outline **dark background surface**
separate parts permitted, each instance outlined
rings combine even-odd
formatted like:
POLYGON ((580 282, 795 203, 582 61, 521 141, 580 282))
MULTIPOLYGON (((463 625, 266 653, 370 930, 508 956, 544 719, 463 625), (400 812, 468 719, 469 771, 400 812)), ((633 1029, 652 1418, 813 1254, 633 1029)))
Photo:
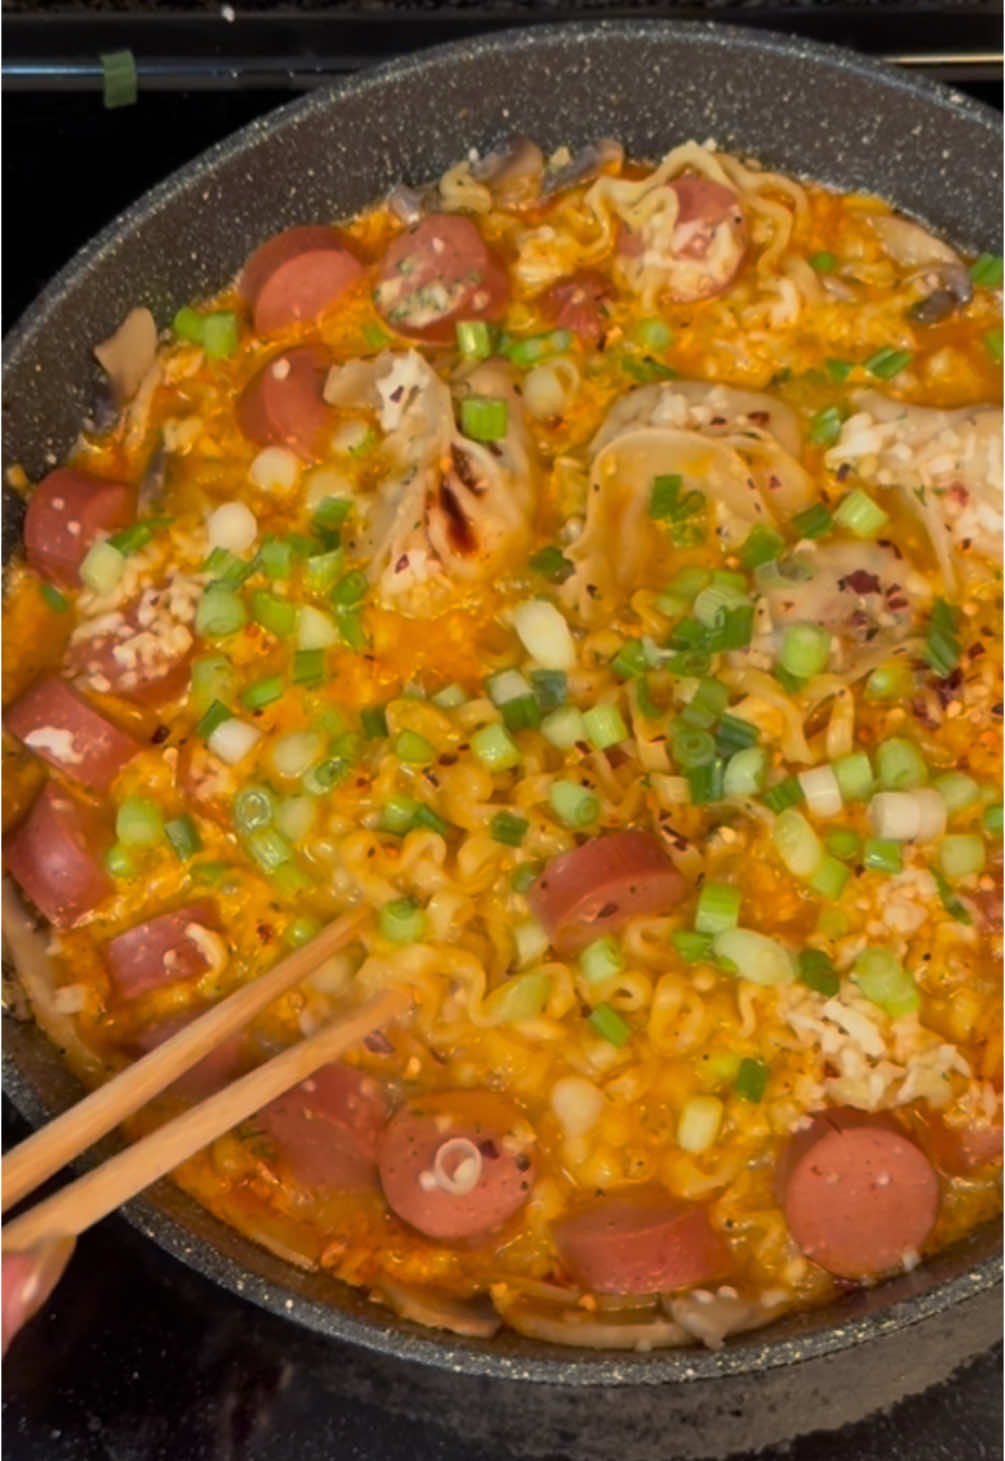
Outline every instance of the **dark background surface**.
MULTIPOLYGON (((463 1441, 463 1421, 403 1422, 382 1407, 378 1386, 366 1386, 369 1358, 303 1332, 217 1289, 113 1218, 85 1237, 52 1303, 19 1339, 4 1369, 4 1446, 14 1461, 362 1461, 508 1461, 505 1435, 489 1450, 463 1441)), ((153 183, 219 138, 288 98, 297 81, 286 76, 280 89, 247 89, 250 71, 199 90, 142 90, 137 106, 107 112, 95 91, 22 89, 5 91, 3 309, 8 326, 81 244, 153 183)), ((997 1461, 1002 1455, 1001 1350, 999 1346, 937 1388, 841 1433, 809 1435, 781 1454, 795 1461, 997 1461)), ((734 2, 707 6, 723 19, 786 18, 782 28, 814 33, 811 23, 827 10, 838 37, 870 50, 914 49, 919 33, 906 11, 922 13, 931 35, 958 46, 966 22, 966 40, 1000 45, 1000 7, 968 0, 946 5, 884 3, 811 6, 804 0, 766 10, 734 2)), ((408 14, 411 30, 356 26, 329 39, 326 64, 336 70, 441 36, 421 32, 418 13, 436 10, 434 0, 401 0, 384 8, 408 14)), ((45 57, 62 35, 52 10, 13 0, 7 11, 45 10, 55 29, 8 30, 4 68, 45 57)), ((214 27, 216 55, 263 50, 261 34, 224 24, 214 27)), ((117 0, 80 1, 59 8, 76 13, 124 10, 117 0)), ((987 79, 968 85, 970 93, 1000 107, 1001 83, 987 79)), ((497 15, 527 16, 532 6, 516 2, 492 7, 497 15)), ((189 0, 172 8, 219 13, 210 0, 189 0)), ((20 1120, 4 1106, 7 1141, 21 1135, 20 1120)), ((490 7, 453 6, 461 18, 490 7)), ((540 17, 554 18, 556 6, 537 6, 540 17)), ((382 8, 375 4, 353 7, 356 16, 382 8)), ((602 5, 587 1, 579 11, 597 14, 602 5)), ((318 37, 301 35, 307 54, 318 37)), ((621 13, 655 9, 632 3, 621 13)), ((697 6, 661 8, 693 13, 697 6)), ((104 37, 91 50, 110 48, 104 37)))

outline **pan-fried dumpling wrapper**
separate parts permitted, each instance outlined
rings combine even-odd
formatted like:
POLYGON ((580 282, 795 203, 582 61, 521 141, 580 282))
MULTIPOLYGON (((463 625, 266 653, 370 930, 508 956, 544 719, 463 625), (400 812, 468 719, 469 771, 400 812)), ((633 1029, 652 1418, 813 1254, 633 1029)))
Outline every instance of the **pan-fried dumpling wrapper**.
POLYGON ((621 398, 613 405, 591 446, 594 453, 632 425, 667 426, 698 430, 708 435, 756 439, 757 434, 769 434, 791 457, 798 457, 802 443, 802 434, 795 412, 768 393, 743 390, 698 380, 677 380, 639 387, 621 398))
POLYGON ((415 350, 397 354, 386 353, 371 362, 352 362, 331 372, 324 394, 329 404, 373 408, 386 435, 382 450, 390 467, 367 513, 360 545, 369 558, 369 575, 384 603, 414 617, 439 612, 451 601, 512 565, 527 547, 536 496, 536 465, 520 402, 506 367, 499 362, 485 362, 465 380, 470 394, 500 397, 509 403, 507 436, 489 446, 464 437, 456 427, 451 391, 415 350))
POLYGON ((684 494, 696 490, 705 497, 723 543, 741 543, 754 524, 791 516, 814 498, 812 480, 771 431, 751 419, 750 406, 788 440, 798 442, 798 426, 769 397, 688 383, 697 389, 681 394, 676 383, 642 388, 616 404, 594 441, 585 524, 581 535, 566 552, 576 569, 563 588, 563 597, 589 621, 600 620, 655 567, 664 549, 663 531, 648 517, 653 478, 666 475, 680 476, 684 494), (711 406, 700 398, 702 391, 719 403, 711 406))
POLYGON ((956 587, 960 555, 975 554, 1002 563, 1003 503, 1002 420, 998 407, 976 406, 950 410, 923 407, 900 402, 874 391, 860 391, 851 397, 856 412, 845 421, 839 439, 826 455, 826 465, 832 469, 851 464, 866 483, 878 488, 895 490, 917 516, 931 539, 947 589, 956 587))

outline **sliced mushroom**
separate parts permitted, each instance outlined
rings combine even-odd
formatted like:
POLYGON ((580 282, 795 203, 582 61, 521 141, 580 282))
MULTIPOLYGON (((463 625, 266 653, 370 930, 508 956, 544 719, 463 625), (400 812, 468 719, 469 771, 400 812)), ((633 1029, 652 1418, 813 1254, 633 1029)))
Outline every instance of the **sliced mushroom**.
POLYGON ((419 222, 426 212, 422 196, 419 192, 403 184, 398 184, 389 193, 386 202, 388 209, 407 227, 419 222))
POLYGON ((722 1349, 725 1336, 761 1327, 770 1322, 779 1308, 779 1303, 767 1304, 764 1300, 754 1301, 741 1297, 736 1290, 724 1285, 715 1292, 699 1289, 675 1296, 665 1296, 663 1306, 668 1315, 689 1334, 713 1350, 722 1349))
POLYGON ((148 309, 140 307, 132 310, 114 333, 95 347, 93 353, 109 380, 116 398, 120 405, 132 399, 155 361, 157 346, 157 329, 152 315, 148 309))
POLYGON ((402 1284, 385 1279, 380 1283, 380 1291, 397 1314, 423 1326, 442 1329, 467 1337, 492 1338, 501 1327, 502 1322, 487 1296, 477 1295, 467 1298, 459 1298, 430 1289, 402 1284))
POLYGON ((923 325, 940 323, 969 302, 973 294, 972 282, 965 265, 956 251, 914 222, 895 215, 877 215, 870 220, 889 256, 904 267, 919 270, 918 278, 928 292, 911 307, 911 318, 923 325))
POLYGON ((528 207, 537 201, 544 164, 543 154, 537 144, 525 136, 515 135, 503 145, 471 164, 470 173, 475 180, 489 188, 497 205, 506 208, 528 207))
POLYGON ((546 176, 541 184, 540 195, 543 201, 549 200, 567 189, 592 180, 602 173, 617 173, 623 164, 624 150, 621 144, 613 139, 603 138, 582 148, 562 167, 546 176))
POLYGON ((676 1347, 694 1342, 692 1336, 678 1323, 663 1317, 655 1307, 649 1310, 629 1309, 622 1311, 592 1312, 579 1308, 561 1308, 520 1300, 504 1308, 505 1322, 519 1333, 549 1342, 588 1348, 646 1351, 659 1348, 676 1347))

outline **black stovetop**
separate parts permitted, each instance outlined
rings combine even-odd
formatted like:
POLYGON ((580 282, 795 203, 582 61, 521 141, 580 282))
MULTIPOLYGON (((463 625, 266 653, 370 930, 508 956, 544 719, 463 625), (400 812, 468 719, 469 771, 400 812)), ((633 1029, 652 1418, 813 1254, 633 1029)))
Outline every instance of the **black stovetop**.
MULTIPOLYGON (((4 1368, 4 1442, 9 1461, 331 1461, 508 1461, 505 1435, 489 1449, 464 1439, 462 1420, 404 1421, 381 1402, 380 1365, 252 1307, 191 1272, 112 1218, 82 1240, 68 1273, 43 1315, 19 1338, 4 1368)), ((94 91, 44 91, 22 84, 4 95, 4 314, 10 324, 76 248, 146 188, 218 138, 290 97, 290 90, 207 89, 188 93, 144 90, 133 108, 106 112, 94 91)), ((808 1435, 783 1453, 791 1461, 999 1461, 1002 1456, 1001 1347, 958 1372, 951 1381, 842 1432, 808 1435)), ((401 35, 368 31, 371 58, 401 49, 401 35)), ((968 88, 982 99, 1000 107, 1000 82, 984 80, 968 88)), ((70 0, 62 10, 123 9, 117 0, 70 0)), ((997 25, 998 6, 970 3, 956 8, 997 25)), ((29 54, 8 36, 5 65, 29 54)), ((431 12, 428 0, 398 0, 402 10, 431 12)), ((20 1119, 5 1110, 8 1140, 20 1135, 20 1119)), ((192 0, 174 9, 221 9, 192 0)), ((809 7, 789 1, 789 16, 809 7)))

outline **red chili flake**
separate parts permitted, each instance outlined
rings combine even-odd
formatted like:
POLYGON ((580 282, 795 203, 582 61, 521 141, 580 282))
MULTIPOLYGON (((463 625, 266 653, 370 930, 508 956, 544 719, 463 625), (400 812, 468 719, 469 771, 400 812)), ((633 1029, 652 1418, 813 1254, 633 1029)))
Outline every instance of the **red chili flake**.
POLYGON ((259 939, 263 944, 268 944, 272 942, 275 937, 275 931, 271 925, 263 922, 257 925, 256 932, 259 939))
POLYGON ((838 580, 838 585, 840 590, 844 591, 849 588, 858 595, 864 595, 881 592, 881 585, 877 576, 863 569, 858 569, 838 580))

